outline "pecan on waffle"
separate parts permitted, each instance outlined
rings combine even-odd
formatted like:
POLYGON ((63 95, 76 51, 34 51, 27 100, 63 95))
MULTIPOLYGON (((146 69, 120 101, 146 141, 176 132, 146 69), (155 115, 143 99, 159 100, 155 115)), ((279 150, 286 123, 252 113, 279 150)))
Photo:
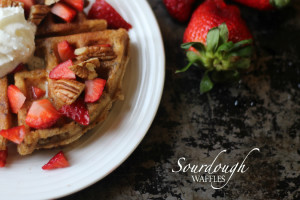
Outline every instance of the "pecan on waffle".
MULTIPOLYGON (((15 84, 27 97, 25 104, 18 114, 18 123, 27 127, 25 121, 26 114, 32 101, 28 93, 28 88, 38 83, 43 85, 36 85, 41 88, 47 87, 47 97, 58 110, 64 104, 67 102, 60 97, 61 93, 57 92, 57 80, 53 80, 49 78, 49 72, 61 62, 58 55, 57 48, 57 44, 62 41, 66 40, 71 44, 78 49, 85 47, 88 48, 105 44, 109 44, 115 56, 111 57, 112 52, 108 52, 110 57, 106 59, 105 54, 95 52, 89 56, 96 56, 96 58, 89 57, 87 61, 74 61, 74 66, 77 65, 80 67, 85 66, 90 62, 99 77, 106 80, 106 85, 102 95, 99 100, 94 103, 87 103, 87 108, 89 112, 90 122, 88 126, 84 126, 67 118, 63 118, 56 123, 53 127, 46 129, 33 130, 29 129, 23 142, 18 147, 18 152, 22 155, 30 154, 36 149, 46 149, 69 144, 80 138, 85 133, 97 124, 105 119, 114 101, 124 99, 121 91, 122 81, 128 60, 129 38, 127 31, 123 29, 118 30, 107 30, 95 32, 85 33, 60 37, 55 37, 43 39, 39 39, 36 43, 40 46, 36 48, 44 51, 46 62, 46 70, 36 70, 28 72, 23 72, 15 74, 15 84), (95 62, 95 59, 99 59, 99 62, 95 62)), ((75 93, 81 93, 80 83, 77 88, 70 90, 75 93)), ((60 86, 66 85, 70 87, 75 87, 74 83, 65 83, 59 83, 60 86)), ((84 73, 84 71, 78 70, 78 73, 84 73)), ((100 47, 97 51, 101 51, 100 47)))
POLYGON ((36 37, 40 38, 44 37, 63 36, 75 34, 80 33, 99 31, 101 31, 107 29, 107 24, 106 20, 98 19, 87 19, 86 15, 83 12, 79 12, 76 17, 74 21, 70 23, 65 23, 58 21, 56 16, 51 13, 50 12, 38 27, 36 35, 36 37))

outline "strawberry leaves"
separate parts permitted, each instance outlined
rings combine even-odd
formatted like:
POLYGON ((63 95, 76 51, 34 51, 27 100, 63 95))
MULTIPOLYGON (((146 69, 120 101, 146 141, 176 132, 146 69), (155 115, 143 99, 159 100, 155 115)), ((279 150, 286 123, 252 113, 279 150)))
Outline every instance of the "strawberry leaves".
POLYGON ((247 40, 244 40, 234 43, 232 41, 228 41, 229 35, 227 25, 224 23, 217 27, 210 29, 207 35, 206 44, 199 42, 191 42, 182 44, 181 47, 185 50, 187 50, 186 55, 189 62, 188 65, 181 69, 176 71, 176 73, 184 72, 188 70, 192 65, 196 65, 205 69, 205 71, 200 83, 200 92, 201 94, 205 93, 209 91, 213 88, 215 82, 226 82, 239 79, 239 70, 245 70, 249 68, 251 62, 250 58, 252 54, 253 48, 251 39, 247 40))

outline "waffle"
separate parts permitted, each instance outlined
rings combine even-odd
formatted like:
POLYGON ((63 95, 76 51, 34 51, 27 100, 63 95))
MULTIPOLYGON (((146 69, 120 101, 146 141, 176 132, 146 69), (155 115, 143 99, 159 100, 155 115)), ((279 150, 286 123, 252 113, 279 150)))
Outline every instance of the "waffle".
POLYGON ((122 81, 128 60, 129 37, 127 31, 123 29, 117 30, 108 30, 58 37, 54 37, 43 39, 39 39, 36 44, 40 55, 45 57, 46 63, 46 69, 35 70, 31 71, 25 71, 15 74, 15 84, 24 94, 27 98, 24 105, 18 113, 18 124, 26 126, 27 133, 22 143, 18 145, 18 152, 22 155, 30 154, 36 149, 46 149, 69 144, 80 138, 85 133, 97 124, 105 119, 114 101, 124 98, 121 91, 122 81), (57 97, 54 91, 55 80, 49 79, 48 75, 51 70, 61 62, 58 56, 56 45, 63 40, 66 40, 78 49, 79 48, 105 44, 110 44, 116 56, 110 59, 100 58, 100 66, 96 70, 99 77, 107 80, 105 88, 101 97, 97 102, 86 104, 90 115, 90 124, 86 127, 66 118, 62 118, 52 127, 48 129, 32 130, 26 125, 25 121, 26 115, 33 99, 30 95, 30 87, 35 86, 46 90, 46 96, 53 104, 57 109, 61 106, 61 102, 57 97))
MULTIPOLYGON (((7 92, 8 82, 7 77, 5 77, 0 79, 0 119, 0 130, 5 129, 7 129, 11 127, 11 115, 9 109, 9 105, 8 101, 7 92)), ((1 136, 0 137, 0 150, 5 150, 6 148, 7 140, 1 136)))
POLYGON ((101 31, 107 29, 107 24, 106 20, 96 19, 87 19, 86 15, 82 12, 81 12, 77 14, 76 18, 73 22, 69 23, 63 23, 57 19, 57 17, 51 13, 50 12, 38 27, 36 35, 36 37, 42 38, 43 37, 63 36, 70 35, 80 33, 99 31, 101 31))

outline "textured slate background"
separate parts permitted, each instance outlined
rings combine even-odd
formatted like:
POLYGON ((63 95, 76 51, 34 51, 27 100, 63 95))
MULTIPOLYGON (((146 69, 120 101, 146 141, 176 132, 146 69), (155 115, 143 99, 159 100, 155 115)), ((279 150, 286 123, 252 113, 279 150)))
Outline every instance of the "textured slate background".
POLYGON ((294 0, 291 6, 281 11, 261 12, 241 6, 242 15, 247 22, 256 40, 256 55, 253 64, 254 70, 244 76, 240 82, 226 85, 218 85, 211 93, 204 95, 199 94, 199 79, 203 72, 194 68, 183 74, 174 74, 175 70, 186 64, 183 51, 179 48, 186 24, 179 24, 170 18, 161 0, 148 0, 156 15, 163 35, 166 53, 166 81, 161 104, 155 120, 143 141, 129 159, 110 175, 87 189, 62 199, 63 200, 80 199, 112 199, 116 200, 131 199, 164 199, 173 200, 177 199, 196 200, 219 199, 286 199, 300 199, 300 57, 300 0, 294 0), (221 190, 213 190, 208 183, 194 183, 189 173, 174 174, 170 170, 176 168, 178 158, 183 157, 187 158, 188 162, 199 164, 211 163, 217 154, 222 150, 228 150, 220 162, 231 164, 242 161, 246 154, 254 147, 260 148, 261 152, 252 153, 247 161, 248 171, 243 174, 235 174, 225 188, 221 190))

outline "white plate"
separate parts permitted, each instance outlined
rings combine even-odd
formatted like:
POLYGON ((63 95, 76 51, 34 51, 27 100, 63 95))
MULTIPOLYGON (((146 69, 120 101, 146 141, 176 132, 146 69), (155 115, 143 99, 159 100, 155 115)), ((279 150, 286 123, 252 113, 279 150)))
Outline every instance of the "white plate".
POLYGON ((38 151, 29 156, 21 157, 16 153, 16 149, 14 145, 9 145, 9 154, 7 167, 0 169, 0 198, 5 200, 14 199, 30 200, 39 199, 51 199, 65 196, 87 187, 103 178, 117 168, 134 150, 142 140, 149 128, 153 120, 159 105, 163 88, 165 68, 164 67, 165 63, 164 50, 160 31, 157 22, 151 9, 146 0, 128 0, 124 1, 114 0, 107 0, 134 27, 129 32, 131 40, 131 58, 123 82, 125 101, 115 103, 107 119, 98 127, 83 137, 77 142, 63 149, 70 162, 71 166, 67 168, 50 171, 44 171, 40 168, 60 149, 38 151))

